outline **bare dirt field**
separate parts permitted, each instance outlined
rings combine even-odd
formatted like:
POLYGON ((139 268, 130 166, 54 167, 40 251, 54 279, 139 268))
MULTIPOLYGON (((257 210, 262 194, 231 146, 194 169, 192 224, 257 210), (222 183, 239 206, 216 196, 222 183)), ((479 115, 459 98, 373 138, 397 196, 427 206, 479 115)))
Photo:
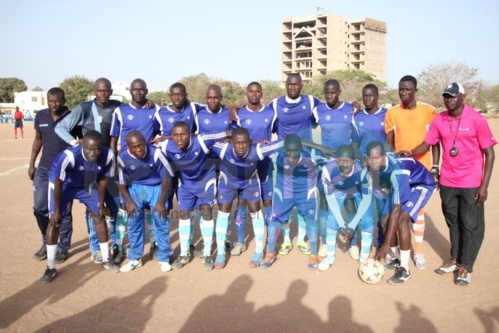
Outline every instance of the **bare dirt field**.
MULTIPOLYGON (((32 190, 27 170, 34 133, 32 122, 25 125, 25 138, 13 140, 13 124, 0 124, 0 210, 2 218, 0 237, 0 261, 4 264, 0 270, 0 331, 5 332, 226 332, 452 332, 499 332, 499 267, 494 258, 498 250, 499 225, 495 220, 499 213, 499 165, 494 172, 486 205, 486 237, 476 264, 471 286, 459 287, 454 284, 455 275, 439 276, 432 271, 447 260, 449 251, 448 230, 441 213, 439 194, 435 194, 426 208, 427 223, 424 246, 428 268, 421 271, 412 266, 412 279, 402 286, 391 286, 386 283, 387 275, 378 285, 367 285, 357 277, 358 264, 339 248, 335 265, 328 272, 310 271, 306 267, 308 259, 295 248, 288 256, 282 257, 269 269, 251 269, 248 265, 254 249, 253 235, 248 236, 249 249, 239 257, 230 257, 225 270, 203 271, 201 259, 195 258, 181 270, 162 273, 157 262, 149 260, 147 253, 143 259, 144 265, 132 272, 115 274, 109 272, 90 261, 83 206, 75 203, 73 243, 68 261, 58 266, 58 278, 47 286, 38 281, 46 267, 46 262, 35 261, 30 257, 41 246, 41 237, 32 212, 32 190)), ((179 254, 178 221, 173 219, 171 237, 175 251, 173 259, 179 254)), ((499 137, 499 119, 489 119, 493 132, 499 137)), ((248 235, 252 233, 248 219, 248 235)), ((199 240, 199 229, 194 239, 199 240)))

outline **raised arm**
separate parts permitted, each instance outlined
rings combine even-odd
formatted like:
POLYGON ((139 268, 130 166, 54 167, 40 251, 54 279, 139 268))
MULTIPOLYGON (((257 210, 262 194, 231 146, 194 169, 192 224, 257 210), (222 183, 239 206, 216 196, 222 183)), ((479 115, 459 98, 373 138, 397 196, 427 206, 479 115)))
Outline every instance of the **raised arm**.
POLYGON ((74 110, 67 115, 59 122, 56 124, 55 131, 58 136, 67 143, 73 146, 78 142, 71 133, 75 127, 83 123, 83 112, 81 106, 77 105, 74 110))

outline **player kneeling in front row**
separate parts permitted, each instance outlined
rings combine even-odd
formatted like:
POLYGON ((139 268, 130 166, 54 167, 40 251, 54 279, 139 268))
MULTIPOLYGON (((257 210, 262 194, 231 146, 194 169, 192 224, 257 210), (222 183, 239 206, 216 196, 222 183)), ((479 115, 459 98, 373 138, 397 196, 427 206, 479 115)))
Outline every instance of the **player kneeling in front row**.
POLYGON ((173 252, 169 242, 170 222, 167 213, 167 197, 170 186, 170 180, 173 172, 165 156, 160 149, 146 143, 142 134, 138 131, 130 131, 126 137, 127 148, 120 151, 118 159, 119 172, 118 177, 118 187, 126 202, 126 209, 129 217, 128 230, 130 249, 128 253, 128 262, 119 271, 128 272, 142 265, 141 257, 144 251, 144 240, 145 236, 144 217, 146 204, 152 208, 153 225, 156 237, 158 262, 162 271, 166 272, 171 270, 170 257, 173 252))
POLYGON ((44 283, 52 282, 57 274, 55 266, 55 257, 57 250, 57 241, 59 234, 59 228, 68 203, 74 199, 79 199, 87 208, 93 217, 99 242, 99 246, 102 253, 103 267, 113 272, 119 272, 119 267, 109 260, 108 230, 105 220, 104 203, 107 181, 106 176, 112 177, 114 173, 115 163, 114 155, 110 149, 102 146, 102 135, 96 131, 90 131, 85 134, 81 145, 69 148, 58 155, 52 165, 49 178, 49 207, 50 211, 49 224, 47 230, 47 252, 48 266, 40 281, 44 283))

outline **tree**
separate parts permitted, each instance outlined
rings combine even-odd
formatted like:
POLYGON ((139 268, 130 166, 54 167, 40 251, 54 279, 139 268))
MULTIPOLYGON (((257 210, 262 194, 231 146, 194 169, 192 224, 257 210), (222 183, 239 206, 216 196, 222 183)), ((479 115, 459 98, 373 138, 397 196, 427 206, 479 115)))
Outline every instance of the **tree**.
POLYGON ((215 84, 221 86, 223 98, 222 104, 239 104, 244 102, 245 90, 236 82, 217 78, 209 77, 204 73, 202 73, 192 76, 183 77, 178 81, 185 84, 189 100, 204 103, 206 98, 206 89, 211 84, 215 84))
POLYGON ((159 106, 162 107, 167 104, 171 102, 171 101, 167 92, 163 91, 156 91, 154 92, 148 93, 147 98, 152 101, 159 106))
POLYGON ((381 105, 389 104, 392 105, 396 105, 400 103, 400 97, 399 99, 398 89, 389 89, 383 92, 380 91, 380 96, 378 102, 381 105))
POLYGON ((279 81, 265 80, 259 81, 259 82, 262 86, 262 90, 263 94, 262 101, 265 104, 267 104, 275 98, 277 98, 285 95, 286 94, 286 90, 279 81))
POLYGON ((20 79, 16 78, 0 78, 0 102, 5 103, 14 103, 14 93, 19 92, 26 91, 27 87, 24 81, 20 79))
POLYGON ((37 86, 32 89, 30 90, 33 91, 44 91, 44 89, 39 86, 37 86))
POLYGON ((478 72, 478 68, 471 68, 462 62, 439 62, 439 63, 427 66, 418 76, 418 99, 432 105, 437 108, 443 107, 443 100, 441 95, 446 86, 453 82, 457 82, 463 85, 467 96, 467 102, 471 104, 476 96, 480 83, 476 78, 478 72))
POLYGON ((80 103, 85 102, 88 96, 92 94, 94 82, 91 80, 82 76, 74 75, 76 76, 67 78, 60 84, 60 88, 64 90, 66 98, 66 104, 69 108, 73 108, 80 103))

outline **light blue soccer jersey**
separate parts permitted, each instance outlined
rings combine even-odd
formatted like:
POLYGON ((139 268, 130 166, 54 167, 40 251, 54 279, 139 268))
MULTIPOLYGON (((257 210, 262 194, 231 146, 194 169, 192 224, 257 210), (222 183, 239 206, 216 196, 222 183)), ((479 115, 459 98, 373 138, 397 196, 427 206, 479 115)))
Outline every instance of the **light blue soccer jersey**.
POLYGON ((352 171, 349 175, 345 176, 341 174, 338 168, 338 164, 336 160, 332 160, 324 166, 322 174, 322 179, 325 195, 333 195, 334 197, 343 199, 352 197, 358 193, 362 193, 361 178, 361 174, 363 167, 359 161, 355 161, 352 171))
POLYGON ((266 140, 270 141, 275 128, 274 128, 277 117, 277 113, 271 108, 267 106, 262 106, 261 110, 257 111, 252 111, 246 106, 238 111, 238 119, 236 123, 237 127, 242 127, 247 129, 249 133, 251 140, 259 141, 266 140))
POLYGON ((201 107, 195 117, 195 122, 197 129, 198 134, 213 134, 222 132, 230 129, 231 124, 230 117, 230 110, 226 109, 220 108, 219 112, 215 113, 211 111, 206 107, 201 107))
POLYGON ((322 145, 332 149, 337 149, 342 145, 350 145, 352 141, 352 137, 353 127, 352 123, 353 117, 352 113, 354 108, 349 102, 344 102, 336 109, 331 108, 325 103, 321 102, 313 111, 313 115, 317 123, 321 128, 322 145))
POLYGON ((289 162, 287 158, 284 156, 284 152, 280 152, 275 161, 277 171, 275 189, 282 196, 281 200, 292 199, 299 199, 308 200, 309 197, 316 197, 317 185, 317 164, 310 158, 306 157, 302 157, 295 163, 289 162))
POLYGON ((366 148, 369 143, 373 141, 378 141, 384 143, 386 139, 385 127, 384 126, 387 109, 379 107, 381 108, 373 114, 369 114, 364 110, 362 110, 353 117, 353 125, 355 129, 352 138, 354 142, 358 142, 359 144, 358 152, 362 155, 366 156, 366 148))
POLYGON ((171 104, 168 105, 162 108, 157 111, 154 118, 158 129, 161 136, 167 136, 171 135, 172 128, 175 123, 179 121, 182 121, 188 124, 191 132, 194 133, 196 129, 195 122, 195 116, 202 105, 194 102, 192 102, 187 105, 180 111, 175 111, 171 108, 171 104))

